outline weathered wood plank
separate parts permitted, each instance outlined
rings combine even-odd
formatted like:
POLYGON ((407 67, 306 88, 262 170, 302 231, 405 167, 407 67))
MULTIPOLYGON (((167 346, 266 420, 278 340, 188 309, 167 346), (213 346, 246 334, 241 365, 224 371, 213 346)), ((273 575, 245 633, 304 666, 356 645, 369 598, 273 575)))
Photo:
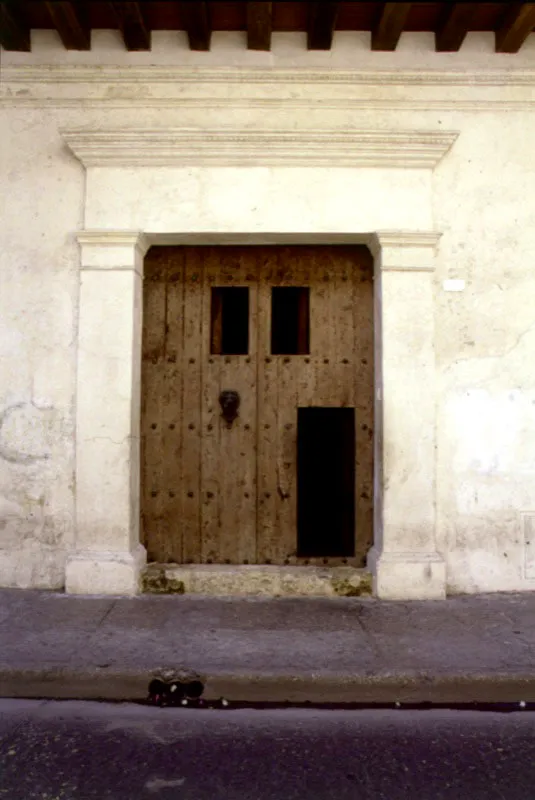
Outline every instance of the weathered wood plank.
POLYGON ((275 248, 265 248, 258 251, 258 320, 257 324, 258 368, 257 390, 258 396, 258 432, 257 439, 258 479, 257 490, 258 494, 257 517, 257 563, 265 563, 272 558, 274 541, 277 535, 277 485, 276 466, 278 454, 277 427, 278 392, 278 368, 277 357, 271 355, 271 287, 276 279, 276 271, 275 248))
POLYGON ((519 3, 510 3, 500 28, 496 31, 495 40, 495 50, 499 53, 517 53, 535 27, 535 3, 519 3))
POLYGON ((164 430, 163 455, 165 463, 165 528, 166 536, 165 551, 169 560, 181 564, 183 556, 183 535, 181 523, 182 498, 181 473, 182 439, 182 382, 183 378, 180 355, 183 348, 183 322, 182 318, 184 301, 184 250, 179 247, 163 248, 167 252, 166 307, 165 329, 166 333, 165 360, 166 389, 162 423, 164 430))
POLYGON ((165 562, 172 560, 168 506, 168 463, 165 452, 166 436, 166 412, 169 405, 166 354, 167 270, 168 251, 163 248, 153 248, 146 254, 145 265, 142 354, 141 431, 141 477, 142 495, 141 504, 143 540, 147 548, 149 560, 165 562))
POLYGON ((151 46, 151 35, 144 18, 140 2, 122 2, 110 1, 109 4, 113 11, 121 31, 127 51, 139 51, 150 50, 151 46))
POLYGON ((331 48, 340 2, 333 2, 330 0, 321 0, 309 3, 309 14, 307 36, 307 46, 309 50, 330 50, 331 48))
POLYGON ((166 271, 166 264, 163 256, 165 251, 161 248, 152 247, 147 253, 145 259, 144 281, 143 286, 143 303, 144 307, 143 318, 142 357, 148 360, 163 358, 165 352, 166 338, 166 294, 167 288, 166 271))
POLYGON ((257 2, 247 2, 247 43, 248 49, 255 50, 268 51, 271 49, 272 27, 272 2, 261 0, 257 2))
POLYGON ((29 52, 31 48, 30 28, 25 19, 23 14, 20 9, 20 3, 16 0, 8 0, 0 3, 0 45, 7 51, 20 51, 29 52))
MULTIPOLYGON (((271 544, 271 562, 281 565, 295 555, 297 542, 297 411, 302 355, 276 355, 278 366, 277 428, 276 489, 276 502, 277 516, 276 535, 271 544)), ((307 285, 305 275, 308 268, 310 253, 309 247, 279 247, 277 254, 277 280, 271 284, 286 287, 307 285)))
POLYGON ((368 550, 373 545, 374 431, 374 338, 373 259, 366 247, 355 248, 352 261, 354 284, 354 322, 355 340, 354 344, 355 362, 355 410, 356 464, 355 484, 356 488, 356 546, 355 555, 360 566, 364 566, 368 550))
POLYGON ((238 542, 240 560, 256 564, 257 552, 257 465, 258 413, 257 376, 258 341, 258 252, 253 247, 242 248, 242 266, 240 272, 240 283, 249 287, 249 355, 238 357, 245 362, 242 367, 243 375, 241 383, 243 390, 241 398, 239 423, 237 428, 240 457, 242 461, 241 491, 236 505, 237 523, 240 528, 240 536, 238 542))
POLYGON ((181 355, 182 377, 182 424, 181 493, 182 504, 181 521, 183 549, 183 562, 188 563, 199 563, 201 558, 201 473, 202 446, 201 427, 201 401, 202 395, 201 346, 203 293, 203 268, 201 248, 185 247, 184 252, 185 265, 184 274, 183 333, 183 346, 181 355))
POLYGON ((220 470, 222 491, 221 520, 218 560, 231 563, 254 563, 256 556, 256 419, 257 415, 256 392, 256 336, 252 334, 252 323, 256 316, 256 265, 250 261, 255 258, 255 253, 245 247, 225 247, 218 250, 222 286, 249 286, 249 352, 243 355, 219 355, 221 366, 221 390, 236 390, 241 399, 237 418, 229 428, 224 419, 220 416, 220 470))
POLYGON ((454 52, 459 51, 476 13, 478 4, 476 3, 454 3, 448 9, 444 20, 435 34, 435 46, 437 51, 442 52, 454 52))
POLYGON ((333 305, 333 288, 332 279, 333 257, 331 248, 326 247, 310 250, 310 261, 313 266, 313 290, 314 300, 311 310, 314 334, 314 353, 316 368, 316 395, 314 405, 325 406, 336 404, 337 399, 333 394, 333 345, 334 339, 333 316, 335 312, 333 305))
POLYGON ((395 51, 412 4, 408 3, 387 2, 383 4, 380 16, 377 24, 372 31, 371 45, 371 49, 375 51, 395 51))
POLYGON ((83 2, 71 2, 54 0, 54 2, 44 2, 54 26, 58 32, 64 46, 68 50, 90 50, 91 44, 91 37, 87 7, 83 2))
POLYGON ((168 561, 170 556, 168 528, 166 522, 167 493, 166 489, 167 475, 167 465, 164 454, 165 431, 164 418, 167 396, 167 375, 161 363, 143 362, 144 382, 141 439, 142 461, 141 475, 142 495, 141 509, 142 513, 143 541, 147 549, 149 560, 164 562, 168 561))
POLYGON ((209 51, 212 30, 209 9, 209 4, 203 0, 191 0, 184 2, 180 2, 180 9, 182 17, 188 37, 190 49, 197 51, 209 51))
POLYGON ((220 410, 218 399, 220 392, 221 355, 215 354, 221 352, 221 303, 218 316, 219 327, 217 347, 213 348, 211 340, 212 288, 221 285, 219 274, 219 250, 214 247, 202 248, 203 270, 202 316, 201 331, 202 395, 201 423, 202 427, 201 442, 202 451, 201 466, 201 562, 218 562, 220 553, 219 542, 221 530, 221 505, 224 500, 221 481, 220 425, 220 410))
POLYGON ((355 345, 355 336, 353 310, 354 302, 353 280, 354 266, 351 249, 340 247, 335 250, 329 264, 331 300, 331 325, 333 332, 331 362, 334 403, 342 407, 354 405, 355 397, 355 371, 354 367, 355 345))

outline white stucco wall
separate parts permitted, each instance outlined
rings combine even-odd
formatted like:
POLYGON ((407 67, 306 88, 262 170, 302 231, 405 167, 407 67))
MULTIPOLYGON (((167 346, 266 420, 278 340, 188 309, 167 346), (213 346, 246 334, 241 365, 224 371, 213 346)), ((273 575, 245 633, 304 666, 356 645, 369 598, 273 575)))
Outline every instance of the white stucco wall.
POLYGON ((307 53, 301 34, 275 35, 271 54, 246 51, 242 34, 216 34, 210 54, 189 52, 182 34, 156 33, 151 53, 127 53, 115 32, 96 32, 90 53, 66 52, 53 32, 35 32, 32 54, 1 52, 0 134, 0 585, 62 587, 66 553, 73 545, 75 507, 75 399, 79 249, 73 233, 82 228, 147 229, 147 218, 139 219, 140 196, 160 184, 162 197, 149 224, 149 231, 347 231, 373 221, 380 206, 384 227, 442 231, 434 279, 435 323, 437 469, 435 494, 438 548, 446 557, 448 589, 457 593, 535 588, 535 541, 524 540, 523 513, 535 510, 535 309, 535 35, 516 56, 494 54, 491 34, 471 34, 457 54, 435 54, 431 34, 404 34, 396 53, 371 53, 366 35, 337 34, 332 52, 307 53), (61 140, 60 129, 83 126, 94 128, 231 126, 246 129, 346 129, 458 131, 457 141, 434 170, 372 170, 343 167, 262 167, 252 169, 211 167, 185 166, 170 190, 165 169, 130 168, 85 170, 61 140), (252 78, 251 68, 285 70, 296 67, 300 72, 294 82, 252 78), (173 70, 182 66, 202 69, 198 80, 180 81, 173 70), (219 68, 244 68, 244 81, 227 83, 219 68), (401 204, 407 187, 429 202, 408 207, 401 204), (444 280, 464 281, 462 291, 445 291, 444 280), (350 79, 360 71, 370 71, 368 82, 350 79), (92 67, 117 68, 101 76, 92 67), (52 68, 52 83, 42 80, 52 68), (129 79, 127 66, 137 68, 129 79))

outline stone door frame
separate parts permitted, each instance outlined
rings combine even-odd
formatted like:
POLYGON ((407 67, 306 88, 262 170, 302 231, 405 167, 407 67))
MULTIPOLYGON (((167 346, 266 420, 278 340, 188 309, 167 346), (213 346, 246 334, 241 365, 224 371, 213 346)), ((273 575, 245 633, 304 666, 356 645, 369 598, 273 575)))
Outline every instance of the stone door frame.
POLYGON ((374 545, 367 560, 374 577, 374 594, 385 599, 436 598, 445 596, 445 564, 435 545, 435 440, 433 271, 439 234, 432 231, 380 231, 370 234, 279 235, 253 234, 146 234, 140 231, 84 230, 76 235, 81 248, 77 386, 76 463, 76 548, 67 556, 66 587, 67 593, 138 594, 147 553, 140 541, 140 399, 143 257, 151 244, 196 244, 204 240, 212 244, 241 243, 366 244, 374 255, 376 377, 375 382, 375 432, 374 545))
POLYGON ((440 234, 434 230, 431 172, 456 140, 456 132, 362 130, 312 131, 290 130, 170 129, 75 129, 61 132, 67 145, 87 170, 85 185, 84 229, 76 234, 81 250, 77 374, 76 440, 76 531, 66 566, 67 593, 138 594, 147 554, 140 542, 140 398, 143 258, 150 244, 366 244, 374 255, 375 387, 374 545, 368 558, 377 597, 397 599, 445 597, 446 565, 436 546, 435 512, 436 434, 434 324, 434 272, 440 234))

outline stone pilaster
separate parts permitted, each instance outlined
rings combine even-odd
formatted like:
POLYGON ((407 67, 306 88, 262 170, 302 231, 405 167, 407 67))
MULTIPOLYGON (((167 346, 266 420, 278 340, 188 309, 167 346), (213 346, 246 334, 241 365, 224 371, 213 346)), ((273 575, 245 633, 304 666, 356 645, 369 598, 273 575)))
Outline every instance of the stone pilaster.
POLYGON ((376 235, 372 244, 375 258, 377 395, 376 400, 376 498, 375 543, 367 561, 374 574, 375 596, 386 599, 441 598, 445 596, 445 562, 436 549, 435 524, 435 443, 436 439, 433 276, 438 233, 383 232, 376 235))
POLYGON ((140 382, 143 257, 148 246, 143 234, 127 231, 83 231, 78 235, 81 251, 77 383, 76 458, 76 525, 75 548, 68 558, 66 569, 66 589, 67 593, 120 594, 136 594, 140 589, 140 575, 146 560, 146 553, 139 540, 140 382))

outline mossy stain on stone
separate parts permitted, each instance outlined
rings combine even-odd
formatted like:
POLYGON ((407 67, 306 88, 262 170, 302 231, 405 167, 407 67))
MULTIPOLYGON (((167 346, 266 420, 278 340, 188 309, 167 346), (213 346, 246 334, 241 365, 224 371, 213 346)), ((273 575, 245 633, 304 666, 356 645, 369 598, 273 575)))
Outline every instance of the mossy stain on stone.
POLYGON ((353 597, 370 596, 372 592, 372 576, 369 574, 364 574, 359 576, 358 583, 353 583, 350 579, 344 578, 333 578, 331 584, 335 594, 341 597, 353 597))
POLYGON ((168 576, 163 568, 159 570, 148 570, 143 577, 143 592, 147 593, 162 594, 185 594, 185 588, 184 582, 175 578, 168 576))

